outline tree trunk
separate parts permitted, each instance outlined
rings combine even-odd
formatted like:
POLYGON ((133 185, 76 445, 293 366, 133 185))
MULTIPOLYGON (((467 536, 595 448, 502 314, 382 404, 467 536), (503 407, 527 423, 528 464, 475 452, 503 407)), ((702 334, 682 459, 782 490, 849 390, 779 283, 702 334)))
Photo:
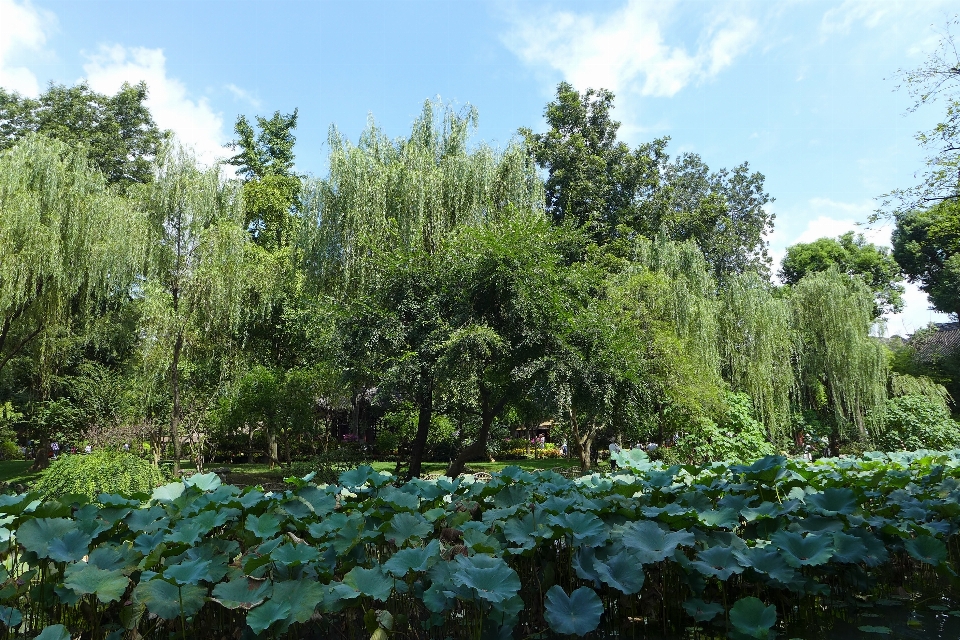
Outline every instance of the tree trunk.
POLYGON ((170 420, 170 436, 173 449, 173 470, 174 476, 178 476, 180 472, 181 443, 180 438, 181 403, 179 381, 180 383, 179 368, 179 361, 183 346, 183 334, 179 333, 175 342, 171 367, 171 382, 172 408, 170 420))
POLYGON ((407 476, 407 480, 416 477, 420 477, 423 456, 432 420, 433 408, 433 399, 432 384, 428 384, 426 389, 420 395, 417 432, 411 445, 409 470, 407 476))
POLYGON ((269 465, 271 469, 278 465, 278 449, 276 432, 273 426, 268 424, 266 425, 267 445, 267 453, 269 461, 269 465))
POLYGON ((449 477, 457 477, 462 473, 466 463, 469 459, 483 455, 486 451, 487 440, 493 421, 502 410, 506 402, 506 397, 495 404, 491 405, 490 392, 481 386, 480 394, 481 416, 481 429, 476 440, 462 450, 458 456, 449 466, 445 474, 449 477))
POLYGON ((570 408, 571 434, 581 466, 582 472, 585 473, 590 469, 592 459, 591 454, 592 445, 596 432, 596 426, 595 424, 581 433, 581 429, 574 410, 572 406, 570 408))
POLYGON ((39 471, 45 469, 49 466, 49 459, 48 452, 50 448, 50 441, 49 434, 44 430, 40 437, 40 439, 35 452, 34 462, 30 469, 32 471, 39 471))

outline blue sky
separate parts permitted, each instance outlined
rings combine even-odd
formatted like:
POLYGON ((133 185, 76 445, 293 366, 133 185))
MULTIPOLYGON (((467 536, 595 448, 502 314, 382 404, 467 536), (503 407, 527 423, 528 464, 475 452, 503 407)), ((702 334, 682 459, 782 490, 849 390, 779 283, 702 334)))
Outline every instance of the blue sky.
MULTIPOLYGON (((0 86, 34 95, 50 81, 71 84, 85 77, 96 90, 113 93, 123 81, 147 81, 151 91, 150 105, 160 126, 172 129, 205 159, 221 153, 238 114, 254 115, 299 109, 297 160, 299 170, 321 176, 325 169, 327 131, 332 124, 355 140, 371 114, 389 135, 404 136, 426 98, 476 105, 481 118, 477 139, 503 145, 522 125, 543 131, 543 109, 562 79, 578 88, 603 87, 615 91, 622 138, 633 145, 668 134, 671 153, 697 152, 714 170, 746 162, 765 175, 777 223, 770 245, 778 258, 787 245, 849 231, 876 207, 876 198, 892 188, 912 185, 924 158, 912 136, 937 122, 940 106, 908 114, 909 95, 895 90, 897 69, 916 67, 930 54, 959 3, 938 0, 752 1, 721 2, 617 1, 570 2, 438 0, 262 1, 182 0, 92 1, 0 0, 0 86)), ((944 317, 928 311, 925 296, 911 287, 906 313, 889 319, 888 333, 904 333, 944 317)), ((875 242, 889 242, 888 227, 866 232, 875 242)))

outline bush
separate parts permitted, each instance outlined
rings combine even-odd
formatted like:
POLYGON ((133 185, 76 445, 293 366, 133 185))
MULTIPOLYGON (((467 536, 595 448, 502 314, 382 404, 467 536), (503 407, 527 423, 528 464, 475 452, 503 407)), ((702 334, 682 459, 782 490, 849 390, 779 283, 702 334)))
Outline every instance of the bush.
POLYGON ((705 417, 693 422, 691 430, 680 438, 675 448, 677 453, 684 462, 697 464, 723 460, 734 462, 742 462, 775 453, 773 447, 767 440, 765 427, 753 417, 752 402, 747 394, 727 392, 726 397, 726 410, 718 423, 705 417))
POLYGON ((908 395, 888 399, 880 416, 880 426, 876 438, 878 448, 884 451, 931 449, 946 450, 960 446, 960 425, 952 419, 945 404, 929 397, 917 395, 908 395))
POLYGON ((5 460, 17 460, 22 458, 23 456, 21 449, 15 442, 7 440, 0 443, 0 459, 5 460))
POLYGON ((136 493, 151 493, 154 488, 166 481, 164 475, 155 467, 147 461, 132 454, 108 449, 101 449, 89 454, 64 455, 54 462, 42 475, 33 488, 45 498, 58 497, 68 494, 78 494, 93 498, 102 493, 129 495, 136 493))

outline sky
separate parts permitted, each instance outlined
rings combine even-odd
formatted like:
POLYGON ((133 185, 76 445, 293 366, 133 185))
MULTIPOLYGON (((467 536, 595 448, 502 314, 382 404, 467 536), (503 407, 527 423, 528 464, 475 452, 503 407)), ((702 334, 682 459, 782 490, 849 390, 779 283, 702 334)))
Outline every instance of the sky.
MULTIPOLYGON (((633 0, 574 2, 523 0, 234 0, 0 0, 0 87, 36 97, 50 82, 70 85, 85 79, 94 90, 113 94, 123 82, 148 82, 148 104, 159 126, 172 130, 205 161, 224 155, 239 113, 251 117, 298 109, 297 170, 317 176, 325 174, 330 126, 355 141, 371 117, 390 137, 404 136, 427 98, 476 107, 481 118, 475 140, 503 147, 522 126, 544 131, 543 109, 564 79, 578 89, 607 88, 617 94, 614 117, 622 122, 620 138, 632 145, 669 135, 669 154, 697 152, 713 170, 745 163, 764 174, 776 220, 769 247, 778 262, 787 246, 856 229, 878 244, 889 244, 890 227, 858 227, 878 205, 878 197, 895 188, 912 186, 925 158, 913 136, 939 122, 944 106, 935 104, 910 113, 911 97, 898 87, 897 72, 918 67, 933 50, 960 5, 956 0, 710 1, 633 0)), ((886 333, 905 335, 924 325, 949 319, 929 310, 925 295, 909 284, 905 312, 888 318, 886 333)))

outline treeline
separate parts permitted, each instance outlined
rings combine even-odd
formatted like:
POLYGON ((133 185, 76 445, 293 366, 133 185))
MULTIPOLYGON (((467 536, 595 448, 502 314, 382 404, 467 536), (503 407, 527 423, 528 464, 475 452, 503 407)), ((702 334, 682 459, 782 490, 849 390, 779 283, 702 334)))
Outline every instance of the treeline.
MULTIPOLYGON (((35 449, 37 466, 44 466, 51 444, 125 447, 172 459, 266 459, 272 464, 325 453, 332 447, 375 448, 377 455, 396 456, 405 474, 418 477, 423 459, 449 460, 448 474, 462 473, 466 462, 497 454, 503 441, 548 430, 589 468, 598 445, 653 442, 670 461, 744 459, 778 451, 819 455, 867 450, 960 446, 960 426, 950 418, 948 386, 960 380, 942 359, 931 365, 903 345, 891 347, 870 333, 881 313, 902 306, 900 255, 916 257, 906 274, 920 273, 924 257, 957 251, 943 227, 959 210, 950 202, 900 216, 894 255, 851 235, 790 248, 775 286, 765 239, 774 227, 763 177, 746 164, 713 172, 695 153, 669 157, 666 137, 632 149, 618 140, 611 93, 561 86, 546 111, 547 132, 524 130, 502 150, 472 142, 478 113, 428 102, 406 137, 392 138, 371 123, 355 144, 332 128, 328 175, 318 178, 297 174, 294 153, 297 113, 237 121, 232 155, 223 166, 203 167, 154 123, 145 105, 146 86, 125 86, 115 97, 99 95, 83 85, 51 88, 36 101, 0 91, 0 421, 6 440, 35 449)), ((949 287, 934 273, 931 298, 949 313, 949 287)))

